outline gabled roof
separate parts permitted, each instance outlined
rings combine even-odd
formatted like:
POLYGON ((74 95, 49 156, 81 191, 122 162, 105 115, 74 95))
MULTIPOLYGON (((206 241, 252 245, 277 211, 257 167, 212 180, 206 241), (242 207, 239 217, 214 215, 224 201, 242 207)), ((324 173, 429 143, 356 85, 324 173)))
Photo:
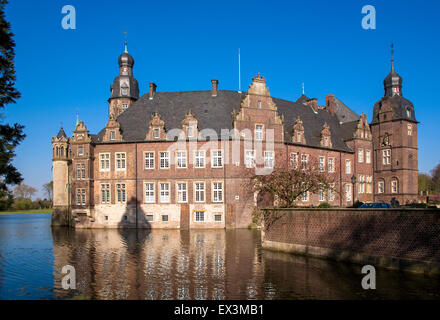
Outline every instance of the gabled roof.
POLYGON ((67 138, 67 136, 62 127, 61 127, 58 134, 57 133, 57 138, 60 139, 64 137, 65 138, 67 138))
MULTIPOLYGON (((124 141, 144 141, 149 129, 149 124, 154 113, 158 112, 165 123, 166 130, 182 129, 182 121, 190 108, 198 122, 198 130, 213 129, 220 138, 222 129, 233 130, 233 110, 239 111, 242 99, 247 95, 239 92, 219 89, 217 97, 212 97, 210 89, 209 91, 163 92, 156 92, 153 100, 149 100, 149 94, 145 94, 116 119, 120 124, 124 141)), ((351 152, 351 150, 344 141, 338 118, 325 110, 315 111, 307 105, 276 98, 272 98, 278 109, 278 113, 284 116, 285 141, 289 143, 292 141, 292 127, 299 116, 302 120, 305 128, 305 135, 308 146, 320 147, 321 131, 326 122, 330 126, 333 149, 351 152)), ((102 142, 104 130, 94 139, 97 143, 102 142)))

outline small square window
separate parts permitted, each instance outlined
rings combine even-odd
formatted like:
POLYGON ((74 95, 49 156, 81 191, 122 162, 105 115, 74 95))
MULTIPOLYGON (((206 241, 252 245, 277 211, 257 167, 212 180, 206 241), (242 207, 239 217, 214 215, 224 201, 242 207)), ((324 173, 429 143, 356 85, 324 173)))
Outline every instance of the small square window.
POLYGON ((218 214, 216 214, 214 218, 215 218, 215 222, 221 222, 222 220, 222 215, 218 214))
POLYGON ((128 220, 128 216, 124 216, 124 221, 127 221, 128 220))
POLYGON ((153 222, 154 220, 154 216, 152 215, 146 215, 146 221, 149 222, 153 222))
POLYGON ((162 222, 168 222, 169 221, 168 216, 169 215, 162 215, 162 222))
POLYGON ((104 217, 107 222, 108 220, 108 216, 106 216, 104 217))

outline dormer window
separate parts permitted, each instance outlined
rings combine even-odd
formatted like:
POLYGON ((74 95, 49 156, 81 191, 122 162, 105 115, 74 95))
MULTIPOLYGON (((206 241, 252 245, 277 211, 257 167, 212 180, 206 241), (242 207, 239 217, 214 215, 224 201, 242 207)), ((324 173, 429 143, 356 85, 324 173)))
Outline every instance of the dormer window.
POLYGON ((78 149, 78 156, 83 156, 84 153, 83 146, 79 146, 78 149))
POLYGON ((407 117, 410 118, 411 118, 411 111, 408 107, 407 112, 407 117))
POLYGON ((159 128, 155 128, 153 133, 154 137, 154 139, 159 139, 160 135, 160 130, 159 128))
POLYGON ((192 138, 194 136, 193 127, 191 126, 189 127, 188 128, 188 138, 192 138))
POLYGON ((260 108, 261 110, 262 103, 261 105, 261 101, 258 101, 257 105, 259 110, 260 108))
POLYGON ((110 134, 110 140, 113 141, 115 140, 115 131, 111 131, 110 134))
POLYGON ((300 143, 301 143, 302 133, 301 132, 297 132, 297 142, 300 143))

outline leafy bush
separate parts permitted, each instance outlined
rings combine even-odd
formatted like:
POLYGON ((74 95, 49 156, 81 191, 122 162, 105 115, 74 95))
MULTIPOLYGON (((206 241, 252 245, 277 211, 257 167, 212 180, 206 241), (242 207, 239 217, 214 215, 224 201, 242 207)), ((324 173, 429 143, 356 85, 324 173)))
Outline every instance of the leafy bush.
POLYGON ((364 204, 364 203, 358 200, 353 204, 353 205, 348 208, 358 208, 364 204))
POLYGON ((29 199, 18 199, 20 200, 16 200, 12 207, 13 209, 18 210, 28 210, 33 209, 33 202, 29 199))
POLYGON ((321 203, 318 207, 319 208, 332 208, 332 207, 329 203, 325 202, 321 203))

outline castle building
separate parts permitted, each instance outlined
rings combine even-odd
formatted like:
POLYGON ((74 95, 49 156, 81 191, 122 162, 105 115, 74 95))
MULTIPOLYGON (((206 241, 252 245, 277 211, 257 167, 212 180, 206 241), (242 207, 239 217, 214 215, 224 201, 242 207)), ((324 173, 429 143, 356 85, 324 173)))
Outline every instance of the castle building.
POLYGON ((266 84, 266 79, 258 74, 253 79, 247 92, 220 90, 218 80, 211 80, 211 90, 178 92, 159 92, 155 83, 149 83, 149 91, 139 98, 139 85, 133 74, 134 59, 126 50, 119 58, 119 73, 111 86, 107 125, 98 134, 91 134, 83 121, 78 121, 72 136, 68 137, 62 128, 56 137, 52 138, 53 151, 54 211, 52 225, 73 225, 78 228, 128 227, 149 228, 242 228, 252 223, 252 211, 255 206, 264 205, 258 195, 250 195, 246 183, 251 172, 282 166, 287 167, 317 159, 318 169, 327 173, 334 181, 332 190, 311 194, 304 194, 298 202, 298 206, 316 206, 323 202, 340 207, 350 206, 357 200, 364 202, 389 201, 394 198, 403 203, 415 201, 417 194, 417 124, 412 103, 402 96, 402 79, 393 68, 384 81, 385 95, 374 107, 372 123, 368 123, 366 114, 358 115, 333 95, 327 95, 324 107, 304 94, 295 102, 272 97, 266 84))

